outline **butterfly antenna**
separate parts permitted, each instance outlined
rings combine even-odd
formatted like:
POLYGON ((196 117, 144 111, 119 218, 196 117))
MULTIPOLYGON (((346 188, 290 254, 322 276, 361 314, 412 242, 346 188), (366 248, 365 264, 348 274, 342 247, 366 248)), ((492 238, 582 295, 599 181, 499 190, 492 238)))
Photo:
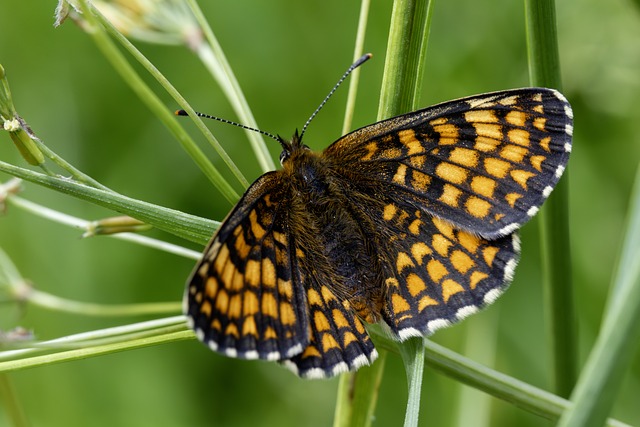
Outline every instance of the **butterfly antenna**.
MULTIPOLYGON (((195 112, 197 116, 204 118, 216 120, 225 123, 233 125, 244 129, 253 131, 269 137, 275 140, 280 143, 281 139, 276 136, 276 135, 235 122, 229 120, 206 114, 198 112, 195 112)), ((177 110, 174 115, 183 116, 188 116, 188 113, 184 110, 177 110)))
POLYGON ((367 53, 361 57, 354 63, 350 66, 338 81, 314 112, 309 118, 303 127, 300 135, 300 139, 301 139, 310 123, 331 97, 341 84, 351 73, 354 70, 372 57, 372 53, 367 53))

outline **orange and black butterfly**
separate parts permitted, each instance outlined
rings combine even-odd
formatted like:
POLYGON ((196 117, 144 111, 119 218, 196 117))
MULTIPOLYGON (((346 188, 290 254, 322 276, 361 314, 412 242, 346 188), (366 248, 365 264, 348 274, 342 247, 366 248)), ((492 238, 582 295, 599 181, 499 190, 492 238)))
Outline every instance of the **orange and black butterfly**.
POLYGON ((296 132, 290 141, 277 137, 282 147, 281 170, 265 173, 252 184, 215 234, 188 281, 185 298, 186 314, 198 338, 213 350, 231 357, 279 361, 306 378, 330 377, 371 363, 378 355, 364 325, 382 321, 399 340, 428 335, 462 319, 494 301, 505 290, 513 276, 520 250, 517 230, 537 212, 562 175, 570 156, 572 135, 572 109, 563 95, 552 89, 526 88, 483 94, 447 102, 366 126, 343 136, 320 153, 311 151, 296 132))

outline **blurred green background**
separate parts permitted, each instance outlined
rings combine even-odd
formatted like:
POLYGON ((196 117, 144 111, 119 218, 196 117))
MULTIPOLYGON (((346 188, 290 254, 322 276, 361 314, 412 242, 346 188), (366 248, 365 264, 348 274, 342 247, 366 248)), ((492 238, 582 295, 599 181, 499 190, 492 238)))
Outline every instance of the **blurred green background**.
MULTIPOLYGON (((231 207, 208 182, 166 130, 114 72, 87 35, 71 22, 53 29, 54 2, 3 1, 0 5, 0 62, 6 69, 17 109, 46 144, 82 170, 122 194, 213 219, 222 219, 231 207)), ((9 376, 33 426, 242 426, 246 425, 327 426, 333 418, 337 381, 303 381, 274 364, 233 360, 212 353, 194 340, 13 373, 9 376)), ((640 11, 637 1, 559 0, 557 12, 564 91, 575 112, 575 143, 569 170, 571 234, 581 361, 585 358, 596 336, 623 234, 629 193, 640 155, 640 11)), ((264 1, 203 1, 202 7, 231 64, 262 129, 287 136, 302 125, 351 61, 359 4, 345 1, 299 2, 278 0, 264 1)), ((11 207, 0 218, 0 244, 24 275, 39 289, 70 299, 104 303, 179 301, 193 261, 107 238, 80 239, 80 233, 11 207)), ((434 9, 421 106, 476 93, 528 85, 523 1, 438 1, 434 9)), ((434 341, 538 387, 549 389, 551 378, 541 284, 537 221, 523 228, 523 256, 511 289, 486 311, 434 336, 434 341)), ((448 379, 426 367, 420 425, 431 426, 545 426, 549 422, 448 379)), ((197 109, 234 120, 234 113, 199 61, 185 48, 136 43, 197 109)), ((0 305, 0 330, 22 325, 44 339, 139 321, 144 318, 90 318, 6 303, 0 305)), ((375 56, 362 70, 354 128, 375 121, 392 1, 373 3, 364 48, 375 56)), ((373 425, 392 426, 402 423, 406 398, 405 374, 398 355, 389 355, 373 425)), ((341 89, 308 129, 306 144, 321 150, 340 135, 347 89, 341 89)), ((112 214, 105 210, 27 183, 21 196, 81 218, 96 219, 112 214)), ((242 130, 211 122, 210 127, 251 181, 261 174, 242 130)), ((640 357, 636 357, 611 416, 640 426, 640 357)), ((25 166, 8 137, 0 134, 0 160, 25 166)), ((216 155, 203 144, 212 160, 230 177, 216 155)), ((168 96, 157 90, 169 109, 178 108, 168 96)), ((9 425, 6 415, 0 408, 0 426, 9 425)), ((268 141, 275 160, 280 147, 268 141)), ((175 238, 153 231, 154 235, 176 242, 175 238)))

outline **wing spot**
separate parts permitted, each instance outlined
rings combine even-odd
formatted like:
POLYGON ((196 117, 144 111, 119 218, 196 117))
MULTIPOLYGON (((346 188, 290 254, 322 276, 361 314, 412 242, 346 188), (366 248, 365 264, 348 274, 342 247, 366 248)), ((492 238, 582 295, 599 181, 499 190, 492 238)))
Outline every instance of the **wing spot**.
POLYGON ((331 325, 329 324, 328 320, 325 315, 321 312, 317 310, 314 314, 314 322, 316 331, 321 332, 326 331, 331 329, 331 325))
POLYGON ((371 142, 364 147, 367 151, 367 155, 366 153, 361 159, 361 161, 365 161, 372 160, 374 156, 378 151, 378 146, 376 142, 374 141, 375 142, 371 142))
POLYGON ((393 182, 395 182, 402 185, 405 185, 406 177, 407 166, 403 164, 400 164, 393 178, 393 182))
POLYGON ((199 310, 200 313, 206 315, 204 316, 210 317, 212 309, 212 307, 209 301, 205 301, 200 305, 199 310))
POLYGON ((469 213, 473 216, 479 218, 483 218, 488 215, 491 208, 491 204, 484 200, 474 196, 470 196, 465 203, 466 208, 469 213))
POLYGON ((464 292, 464 288, 457 282, 451 279, 445 279, 442 284, 442 294, 444 302, 447 303, 450 297, 460 292, 464 292))
MULTIPOLYGON (((242 232, 242 228, 243 227, 239 226, 235 229, 241 231, 237 235, 234 243, 234 247, 236 251, 237 257, 241 259, 246 259, 250 251, 251 246, 246 243, 244 236, 242 232)), ((234 231, 234 235, 236 234, 234 231)))
POLYGON ((419 242, 412 245, 411 251, 413 258, 417 261, 418 265, 422 265, 423 258, 427 255, 432 253, 431 248, 423 242, 419 242))
POLYGON ((435 120, 430 123, 433 125, 433 129, 440 134, 439 145, 449 145, 456 144, 459 140, 459 129, 456 125, 448 123, 444 124, 438 124, 434 125, 435 120))
POLYGON ((274 318, 278 318, 278 312, 277 303, 275 297, 270 293, 264 293, 262 296, 261 307, 261 311, 263 315, 268 316, 274 318))
POLYGON ((461 273, 464 274, 476 264, 464 251, 456 250, 451 253, 450 260, 455 269, 461 273))
POLYGON ((471 274, 469 283, 471 290, 475 289, 477 285, 480 281, 485 279, 489 277, 490 276, 486 273, 479 271, 475 271, 471 274))
POLYGON ((284 302, 280 302, 280 319, 283 324, 289 326, 295 325, 296 321, 296 316, 293 307, 290 303, 282 301, 284 302))
POLYGON ((523 195, 518 193, 509 193, 505 195, 505 199, 509 205, 513 208, 514 208, 517 201, 519 199, 523 197, 523 195))
POLYGON ((411 234, 415 235, 419 235, 420 233, 420 226, 424 223, 419 219, 415 219, 409 226, 408 228, 411 234))
POLYGON ((458 236, 458 242, 470 253, 475 254, 478 249, 480 245, 480 241, 479 237, 469 233, 463 232, 459 232, 457 238, 458 236))
POLYGON ((243 314, 246 318, 248 316, 252 316, 259 311, 259 306, 258 299, 255 293, 249 291, 244 293, 243 306, 243 314))
POLYGON ((467 179, 468 175, 468 171, 461 167, 450 163, 442 162, 437 165, 435 172, 439 177, 445 181, 450 182, 457 184, 461 184, 467 179))
POLYGON ((390 159, 395 159, 402 156, 402 152, 399 148, 393 147, 395 148, 389 148, 382 151, 380 155, 381 158, 390 159))
POLYGON ((522 111, 517 110, 513 110, 508 113, 505 117, 506 122, 510 124, 515 126, 524 127, 526 123, 527 115, 527 114, 522 111))
POLYGON ((473 177, 471 181, 471 187, 474 192, 480 195, 484 196, 488 198, 492 198, 497 184, 495 180, 487 177, 478 175, 473 177))
POLYGON ((276 284, 276 271, 273 262, 268 258, 262 258, 262 276, 261 278, 263 286, 270 288, 274 288, 276 284))
POLYGON ((414 273, 411 273, 407 278, 407 286, 410 293, 414 298, 419 294, 426 289, 426 285, 424 281, 420 277, 414 273))
POLYGON ((310 305, 322 306, 323 304, 324 306, 323 301, 319 293, 314 289, 309 289, 307 293, 307 298, 310 305))
POLYGON ((334 349, 339 349, 340 347, 339 345, 333 336, 329 333, 324 333, 322 337, 322 348, 324 353, 326 353, 331 350, 334 349))
POLYGON ((355 342, 359 342, 358 338, 351 332, 347 332, 344 334, 343 341, 343 347, 347 348, 346 347, 355 342))
POLYGON ((341 311, 335 308, 332 312, 332 317, 334 322, 338 328, 349 328, 350 326, 349 322, 341 311))
POLYGON ((537 129, 541 131, 545 131, 546 119, 545 117, 536 117, 533 121, 533 126, 537 129))
POLYGON ((397 207, 395 205, 391 204, 387 204, 384 208, 383 213, 383 218, 385 221, 389 221, 395 217, 397 211, 397 207))
POLYGON ((290 300, 291 299, 293 295, 293 291, 292 284, 291 280, 286 281, 281 279, 278 279, 278 290, 279 294, 290 300))
POLYGON ((483 137, 495 140, 499 142, 504 138, 503 130, 502 126, 498 124, 474 123, 473 125, 476 131, 477 137, 483 137))
POLYGON ((425 192, 431 183, 432 177, 422 172, 413 170, 411 174, 411 185, 414 189, 425 192))
POLYGON ((432 218, 432 222, 439 232, 448 238, 452 240, 455 239, 453 228, 450 224, 444 221, 437 218, 432 218))
POLYGON ((550 152, 551 152, 550 147, 551 137, 549 136, 542 138, 539 143, 540 145, 545 151, 550 152))
POLYGON ((420 298, 418 306, 419 311, 422 312, 426 307, 439 304, 437 301, 427 295, 426 295, 421 298, 420 298))
POLYGON ((540 155, 535 155, 530 157, 530 162, 532 166, 533 167, 540 172, 542 172, 542 163, 546 158, 546 156, 540 155))
POLYGON ((224 335, 228 336, 232 336, 236 339, 240 338, 239 337, 239 333, 238 328, 235 323, 229 323, 225 329, 224 335))
POLYGON ((276 339, 278 338, 277 334, 275 330, 272 326, 268 326, 265 331, 263 336, 264 340, 276 339))
MULTIPOLYGON (((209 298, 213 298, 217 293, 219 288, 217 279, 214 277, 210 276, 207 280, 205 287, 205 293, 209 298)), ((196 287, 192 287, 193 290, 196 287)))
POLYGON ((452 162, 463 166, 470 167, 476 167, 479 160, 479 156, 477 152, 468 148, 456 147, 451 152, 449 155, 448 160, 452 162))
POLYGON ((506 161, 495 158, 488 158, 484 160, 485 171, 491 175, 501 179, 505 177, 510 168, 510 164, 506 161))
POLYGON ((242 335, 245 336, 250 335, 257 339, 258 338, 258 334, 257 329, 255 318, 252 316, 248 317, 246 317, 243 322, 242 331, 242 335))
POLYGON ((483 257, 485 261, 486 264, 490 267, 491 267, 495 257, 499 250, 499 248, 494 246, 486 246, 482 251, 483 257))
POLYGON ((410 306, 406 299, 396 293, 395 292, 392 296, 392 305, 394 313, 397 314, 410 310, 410 306))
POLYGON ((248 285, 256 287, 260 285, 261 279, 260 275, 261 271, 260 266, 260 261, 250 259, 246 262, 245 269, 245 274, 246 282, 248 285))
POLYGON ((405 267, 415 267, 415 265, 409 255, 403 252, 399 252, 397 256, 396 263, 396 267, 398 274, 401 274, 405 267))
POLYGON ((531 134, 527 130, 521 129, 513 129, 508 131, 507 135, 509 140, 515 144, 522 146, 529 146, 530 142, 530 138, 531 134))
POLYGON ((520 185, 524 190, 527 190, 527 183, 528 179, 536 175, 534 173, 522 170, 514 170, 510 172, 510 174, 514 181, 520 185))
POLYGON ((420 142, 416 137, 415 131, 412 129, 404 129, 406 130, 399 131, 398 134, 399 139, 402 144, 407 147, 409 156, 420 153, 424 152, 424 148, 420 142))
POLYGON ((427 271, 432 281, 438 283, 442 278, 448 274, 448 271, 444 265, 440 261, 435 259, 431 259, 427 264, 427 271))
POLYGON ((434 234, 432 238, 432 246, 437 253, 443 257, 447 257, 449 249, 452 243, 441 234, 434 234))
POLYGON ((490 152, 496 150, 497 146, 501 144, 502 140, 500 139, 494 139, 482 136, 477 136, 474 146, 474 150, 485 152, 490 152))
POLYGON ((236 294, 231 297, 229 302, 228 313, 229 318, 237 319, 241 317, 242 303, 242 294, 236 294))
POLYGON ((525 156, 529 151, 529 150, 521 146, 517 145, 513 145, 509 144, 509 145, 504 146, 500 152, 501 157, 514 163, 521 163, 525 156))
POLYGON ((322 286, 321 289, 321 293, 323 298, 325 302, 336 300, 336 298, 335 296, 330 289, 326 286, 322 286))
POLYGON ((229 249, 226 244, 222 244, 219 249, 216 258, 214 262, 214 267, 217 273, 221 275, 224 268, 227 263, 229 256, 229 249))
MULTIPOLYGON (((411 166, 415 168, 421 169, 423 168, 426 161, 426 156, 422 155, 420 156, 413 156, 410 158, 410 162, 411 166)), ((400 155, 401 154, 397 155, 400 156, 400 155)))
POLYGON ((266 232, 264 228, 260 225, 258 215, 256 210, 252 210, 249 215, 250 224, 252 232, 256 240, 260 240, 264 236, 266 232))
POLYGON ((464 113, 464 117, 467 122, 472 123, 497 123, 498 119, 494 111, 495 110, 471 110, 464 113))
POLYGON ((283 246, 287 246, 287 239, 286 234, 275 231, 272 232, 272 233, 274 240, 281 244, 283 246))
POLYGON ((217 310, 221 313, 222 313, 226 314, 228 310, 229 298, 229 297, 227 293, 224 289, 220 289, 216 296, 215 306, 217 310))
POLYGON ((450 184, 444 184, 443 191, 438 200, 450 206, 454 207, 458 207, 459 203, 458 199, 462 193, 459 189, 450 184))

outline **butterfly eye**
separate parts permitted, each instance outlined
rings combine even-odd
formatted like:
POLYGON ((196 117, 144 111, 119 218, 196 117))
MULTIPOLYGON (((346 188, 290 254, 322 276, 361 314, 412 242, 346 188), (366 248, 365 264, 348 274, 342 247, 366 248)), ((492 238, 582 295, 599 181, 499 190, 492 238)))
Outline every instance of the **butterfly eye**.
POLYGON ((290 156, 290 151, 285 149, 285 150, 282 151, 279 158, 281 166, 282 165, 284 165, 284 163, 290 156))

